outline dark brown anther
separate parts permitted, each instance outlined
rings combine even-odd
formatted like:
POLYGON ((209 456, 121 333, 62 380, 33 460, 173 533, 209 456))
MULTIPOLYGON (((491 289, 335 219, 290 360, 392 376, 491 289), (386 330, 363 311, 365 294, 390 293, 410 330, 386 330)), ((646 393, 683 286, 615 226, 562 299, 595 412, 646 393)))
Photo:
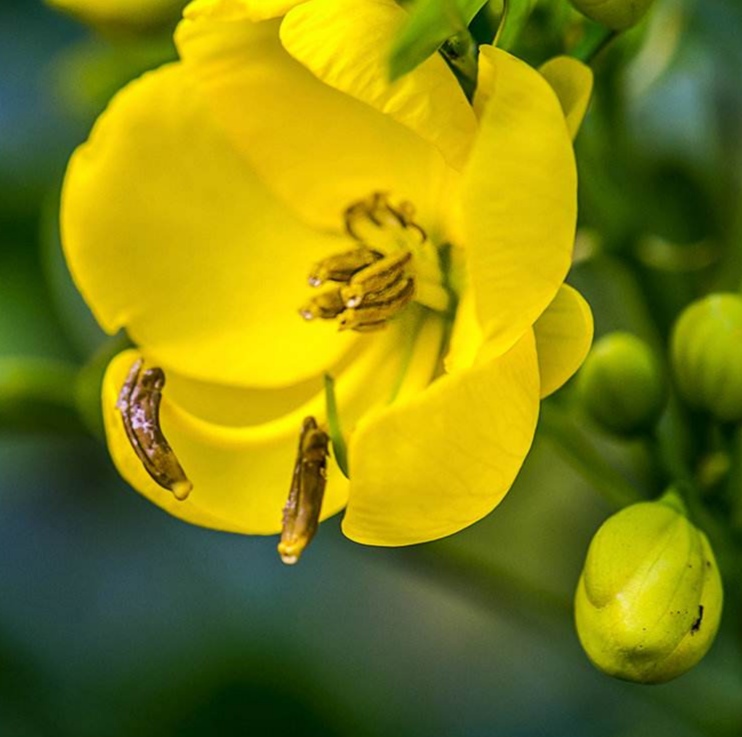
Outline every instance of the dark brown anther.
POLYGON ((157 484, 170 491, 179 500, 185 500, 192 489, 192 485, 163 434, 160 425, 159 413, 162 392, 165 382, 165 375, 161 368, 143 369, 143 362, 140 358, 132 367, 119 395, 117 406, 121 413, 126 434, 137 456, 147 472, 157 484))
POLYGON ((326 470, 329 441, 329 435, 319 428, 315 419, 310 416, 304 420, 301 431, 296 462, 294 468, 288 499, 283 511, 283 525, 278 551, 282 561, 286 564, 295 564, 316 533, 326 484, 326 470))

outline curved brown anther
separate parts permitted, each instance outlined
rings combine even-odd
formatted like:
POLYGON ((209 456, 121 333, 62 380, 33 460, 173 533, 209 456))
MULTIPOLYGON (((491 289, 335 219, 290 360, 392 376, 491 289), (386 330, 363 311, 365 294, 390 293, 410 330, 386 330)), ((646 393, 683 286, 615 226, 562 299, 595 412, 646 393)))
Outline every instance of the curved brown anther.
POLYGON ((329 452, 329 437, 318 425, 314 417, 308 417, 303 422, 299 440, 298 452, 291 483, 288 499, 284 508, 281 539, 278 545, 278 551, 282 561, 290 565, 296 563, 315 535, 318 525, 326 483, 326 465, 329 452))
POLYGON ((143 371, 143 362, 140 358, 133 365, 122 387, 117 403, 117 407, 121 413, 126 434, 133 449, 146 471, 156 483, 172 492, 175 497, 180 500, 186 499, 193 487, 161 429, 159 416, 162 391, 165 384, 165 375, 162 369, 154 367, 143 371))
POLYGON ((328 281, 341 282, 347 282, 354 274, 382 258, 383 254, 362 246, 343 253, 333 255, 315 264, 309 275, 308 280, 310 286, 317 287, 328 281))
POLYGON ((405 201, 396 207, 391 205, 386 194, 377 192, 365 200, 355 203, 345 210, 344 218, 346 231, 353 238, 371 248, 389 252, 389 248, 382 247, 392 242, 394 248, 405 248, 421 245, 427 238, 425 231, 413 221, 414 209, 411 203, 405 201))
MULTIPOLYGON (((388 256, 354 275, 346 287, 341 287, 340 291, 343 301, 347 307, 355 307, 368 297, 377 297, 401 280, 412 260, 412 253, 408 251, 403 251, 398 253, 388 256)), ((372 299, 373 302, 379 299, 372 299)))
POLYGON ((333 319, 343 312, 345 305, 338 287, 333 287, 322 292, 312 297, 299 311, 300 315, 306 320, 311 320, 316 318, 325 319, 333 319))

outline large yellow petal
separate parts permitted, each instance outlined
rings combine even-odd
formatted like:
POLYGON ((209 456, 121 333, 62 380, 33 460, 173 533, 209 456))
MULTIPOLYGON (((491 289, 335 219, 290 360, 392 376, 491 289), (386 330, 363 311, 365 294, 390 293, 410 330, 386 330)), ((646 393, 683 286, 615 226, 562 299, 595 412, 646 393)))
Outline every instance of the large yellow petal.
POLYGON ((561 387, 578 369, 589 352, 593 335, 593 321, 591 309, 583 297, 574 289, 568 285, 563 285, 552 302, 534 325, 541 382, 541 396, 546 397, 561 387))
POLYGON ((435 54, 393 84, 389 80, 389 62, 390 44, 407 18, 405 11, 393 0, 311 0, 290 11, 281 25, 280 37, 286 50, 325 83, 360 100, 389 115, 437 147, 451 165, 458 169, 462 169, 478 126, 473 111, 455 77, 439 54, 435 54))
MULTIPOLYGON (((194 487, 186 500, 178 501, 171 492, 160 487, 148 475, 133 450, 125 433, 122 418, 116 404, 120 390, 132 365, 141 354, 133 349, 118 355, 111 363, 104 379, 102 401, 108 445, 116 467, 128 483, 153 502, 175 516, 192 523, 223 530, 253 534, 270 534, 280 531, 282 509, 288 494, 300 427, 304 416, 315 416, 321 423, 325 416, 325 395, 321 391, 286 411, 290 397, 274 391, 262 396, 259 391, 220 387, 196 387, 172 373, 167 374, 160 415, 162 430, 194 487)), ((402 319, 361 348, 355 360, 336 376, 335 388, 344 431, 350 432, 360 417, 374 407, 387 404, 399 383, 405 356, 400 346, 412 337, 412 320, 402 319)), ((323 511, 323 519, 344 507, 347 495, 347 483, 332 460, 328 465, 328 482, 323 511)), ((146 366, 154 365, 145 354, 146 366)))
POLYGON ((591 96, 593 84, 593 74, 591 68, 573 57, 559 56, 550 60, 540 67, 539 71, 549 83, 556 93, 562 107, 571 137, 575 138, 587 111, 591 96))
POLYGON ((348 537, 361 543, 392 546, 424 542, 454 533, 486 515, 502 500, 513 482, 530 448, 538 416, 539 382, 534 339, 530 330, 510 351, 501 357, 487 345, 471 369, 444 376, 412 399, 381 410, 361 420, 351 443, 352 472, 351 491, 342 529, 348 537))
POLYGON ((98 122, 88 142, 75 153, 69 167, 63 191, 62 224, 65 253, 76 282, 103 327, 112 333, 123 326, 157 363, 196 379, 242 385, 280 386, 301 381, 334 364, 354 342, 354 336, 339 333, 332 323, 305 324, 296 311, 311 293, 305 282, 313 261, 348 247, 349 240, 312 231, 269 193, 211 119, 209 112, 178 64, 144 76, 121 92, 98 122))
POLYGON ((473 291, 478 316, 486 338, 497 350, 506 351, 529 328, 554 297, 569 268, 575 233, 577 199, 574 155, 561 107, 553 91, 541 75, 523 62, 498 49, 482 46, 479 55, 492 65, 494 85, 482 115, 481 128, 464 175, 461 194, 460 225, 467 251, 469 283, 473 291))
POLYGON ((343 209, 377 191, 388 192, 393 202, 403 199, 413 203, 425 228, 435 228, 440 191, 447 173, 441 154, 409 129, 374 108, 319 81, 283 49, 278 38, 278 22, 229 22, 207 19, 184 19, 175 36, 185 64, 209 101, 217 119, 263 180, 309 222, 324 228, 340 228, 343 209))

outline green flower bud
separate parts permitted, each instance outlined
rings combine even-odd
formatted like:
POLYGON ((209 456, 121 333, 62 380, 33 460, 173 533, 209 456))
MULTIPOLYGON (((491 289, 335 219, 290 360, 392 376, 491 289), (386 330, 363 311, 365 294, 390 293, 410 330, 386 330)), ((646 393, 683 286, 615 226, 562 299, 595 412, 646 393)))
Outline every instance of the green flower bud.
POLYGON ((605 336, 595 343, 580 372, 577 385, 579 397, 586 411, 599 425, 616 434, 629 435, 641 432, 652 427, 659 417, 665 405, 666 389, 662 370, 653 352, 644 341, 628 333, 615 332, 605 336))
POLYGON ((671 354, 673 371, 678 389, 688 404, 693 407, 709 411, 719 420, 733 422, 742 420, 742 297, 735 294, 713 294, 695 302, 684 310, 675 325, 671 341, 671 354))
POLYGON ((611 676, 640 683, 659 683, 669 681, 690 669, 705 655, 714 640, 720 620, 723 599, 721 578, 707 538, 686 518, 681 500, 671 491, 658 501, 635 504, 610 517, 599 529, 591 543, 575 598, 575 622, 581 644, 594 665, 611 676))
POLYGON ((573 6, 587 17, 612 29, 620 31, 628 28, 639 22, 652 4, 653 0, 571 0, 573 6))

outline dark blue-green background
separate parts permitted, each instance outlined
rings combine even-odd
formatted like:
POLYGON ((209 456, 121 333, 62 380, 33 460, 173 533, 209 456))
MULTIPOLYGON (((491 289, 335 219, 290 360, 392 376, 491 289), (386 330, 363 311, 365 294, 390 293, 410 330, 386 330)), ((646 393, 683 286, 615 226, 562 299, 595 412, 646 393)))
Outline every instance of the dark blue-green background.
MULTIPOLYGON (((514 490, 492 516, 447 542, 396 551, 360 547, 342 538, 336 519, 325 523, 302 564, 290 570, 279 563, 273 539, 238 537, 186 526, 148 503, 117 479, 103 446, 79 432, 24 432, 8 427, 0 431, 0 736, 17 737, 288 735, 450 737, 564 735, 733 735, 742 732, 742 674, 738 638, 742 623, 727 618, 711 655, 694 672, 667 686, 645 688, 616 682, 591 669, 571 627, 569 604, 589 538, 610 509, 540 438, 514 490)), ((597 66, 598 95, 579 145, 584 256, 572 278, 593 302, 598 333, 617 327, 659 333, 680 305, 710 286, 739 287, 742 150, 742 11, 734 0, 696 3, 666 0, 653 27, 627 39, 597 66), (690 270, 650 259, 652 236, 671 243, 680 262, 702 244, 712 252, 710 265, 690 270), (631 298, 631 284, 643 290, 654 329, 631 298)), ((33 0, 0 0, 0 356, 39 356, 83 363, 102 339, 66 277, 55 231, 56 198, 65 160, 109 95, 128 78, 172 54, 167 38, 105 40, 33 0)), ((606 454, 643 482, 644 463, 637 449, 597 438, 606 454)), ((535 61, 551 42, 547 15, 536 15, 522 50, 535 61)))

